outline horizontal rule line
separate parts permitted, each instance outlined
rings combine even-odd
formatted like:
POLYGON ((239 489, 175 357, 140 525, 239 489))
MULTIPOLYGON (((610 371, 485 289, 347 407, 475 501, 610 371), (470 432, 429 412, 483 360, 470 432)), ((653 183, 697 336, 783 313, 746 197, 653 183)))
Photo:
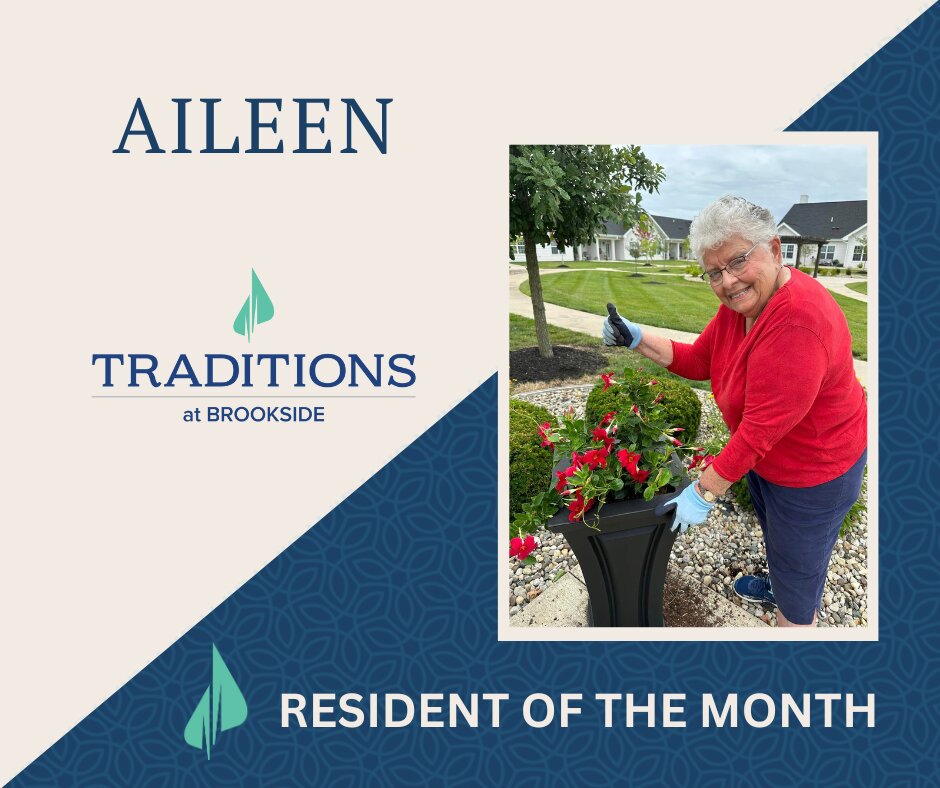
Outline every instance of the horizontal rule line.
POLYGON ((228 399, 331 399, 335 398, 350 399, 407 399, 416 398, 417 395, 323 395, 318 395, 90 395, 94 399, 219 399, 223 400, 228 399))

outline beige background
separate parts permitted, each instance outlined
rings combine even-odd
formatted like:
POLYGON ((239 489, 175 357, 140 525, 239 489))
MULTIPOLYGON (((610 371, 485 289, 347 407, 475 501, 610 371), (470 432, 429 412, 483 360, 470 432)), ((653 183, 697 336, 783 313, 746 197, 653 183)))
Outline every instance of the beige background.
MULTIPOLYGON (((0 781, 15 774, 505 362, 506 147, 509 142, 735 141, 780 130, 906 25, 928 4, 919 0, 901 0, 860 13, 852 3, 791 2, 784 11, 747 2, 626 5, 622 3, 379 4, 337 9, 335 4, 164 3, 147 7, 116 3, 5 6, 3 13, 2 250, 4 293, 2 575, 3 647, 0 651, 0 781), (89 363, 92 352, 246 352, 230 325, 248 291, 250 266, 257 268, 278 313, 252 340, 252 352, 414 352, 419 379, 410 400, 329 400, 327 425, 205 426, 182 424, 180 401, 93 401, 98 376, 89 363), (381 157, 366 143, 360 156, 113 155, 136 96, 142 96, 165 149, 175 145, 175 97, 220 97, 219 140, 235 131, 247 145, 249 97, 330 97, 336 105, 327 123, 337 148, 343 143, 342 97, 389 97, 389 155, 381 157), (322 480, 382 422, 386 439, 327 487, 322 480), (695 122, 666 121, 660 91, 679 97, 695 122)), ((293 146, 292 111, 280 114, 285 145, 293 146)), ((190 148, 201 141, 201 123, 190 114, 190 148)))

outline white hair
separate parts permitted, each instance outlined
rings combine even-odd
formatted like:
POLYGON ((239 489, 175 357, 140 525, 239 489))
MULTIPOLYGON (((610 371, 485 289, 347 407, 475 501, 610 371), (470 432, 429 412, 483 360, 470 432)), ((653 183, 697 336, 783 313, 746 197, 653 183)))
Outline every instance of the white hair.
POLYGON ((743 198, 731 195, 726 195, 705 208, 692 220, 690 232, 690 244, 693 253, 701 265, 705 253, 718 248, 732 236, 737 235, 754 244, 765 244, 777 235, 775 219, 770 211, 754 204, 743 198))

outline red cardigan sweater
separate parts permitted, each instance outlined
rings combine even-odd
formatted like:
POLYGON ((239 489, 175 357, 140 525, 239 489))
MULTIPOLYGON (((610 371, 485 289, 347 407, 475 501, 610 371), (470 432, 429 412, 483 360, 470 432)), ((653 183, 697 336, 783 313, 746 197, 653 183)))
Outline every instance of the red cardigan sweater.
POLYGON ((858 460, 867 444, 866 402, 864 392, 854 372, 850 334, 843 312, 821 283, 793 268, 790 280, 776 291, 749 332, 745 335, 745 317, 723 305, 693 344, 673 342, 674 359, 668 370, 691 380, 711 379, 715 399, 732 438, 713 463, 716 473, 733 483, 751 469, 771 483, 789 487, 807 487, 822 484, 843 474, 858 460))

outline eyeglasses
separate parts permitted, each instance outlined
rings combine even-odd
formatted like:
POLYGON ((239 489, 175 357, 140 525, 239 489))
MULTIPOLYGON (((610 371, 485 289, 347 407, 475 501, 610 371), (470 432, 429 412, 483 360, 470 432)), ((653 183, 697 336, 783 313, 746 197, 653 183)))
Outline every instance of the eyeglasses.
POLYGON ((719 268, 708 271, 704 271, 700 276, 701 279, 708 282, 713 286, 721 281, 724 271, 728 271, 731 275, 736 276, 744 269, 751 254, 761 243, 757 243, 745 253, 735 258, 731 261, 723 268, 719 268))

